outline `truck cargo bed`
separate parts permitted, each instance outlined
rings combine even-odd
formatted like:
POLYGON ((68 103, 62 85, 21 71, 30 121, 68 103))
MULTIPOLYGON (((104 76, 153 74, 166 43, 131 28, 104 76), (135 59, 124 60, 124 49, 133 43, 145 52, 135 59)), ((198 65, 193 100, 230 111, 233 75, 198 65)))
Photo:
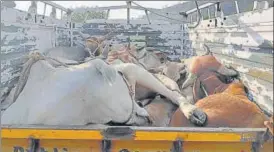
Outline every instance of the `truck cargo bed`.
MULTIPOLYGON (((1 47, 0 58, 1 62, 0 87, 0 97, 6 96, 17 82, 26 55, 31 51, 37 49, 42 52, 53 47, 81 46, 82 40, 77 32, 77 30, 89 35, 101 36, 106 34, 110 28, 105 23, 116 29, 114 38, 116 43, 129 43, 144 46, 153 47, 170 54, 170 59, 179 57, 186 58, 192 56, 194 52, 198 53, 204 51, 200 44, 207 44, 214 55, 223 63, 228 64, 237 70, 245 84, 251 91, 258 106, 268 115, 273 114, 273 3, 271 8, 257 9, 258 2, 254 3, 254 8, 246 12, 240 12, 238 7, 237 12, 220 17, 216 15, 217 4, 213 3, 202 7, 202 12, 209 12, 208 16, 204 16, 199 26, 195 29, 189 29, 186 24, 165 22, 161 20, 148 25, 147 20, 137 21, 132 21, 130 27, 125 21, 93 20, 89 22, 76 24, 65 20, 60 20, 37 14, 31 15, 27 12, 7 7, 1 7, 1 47)), ((266 128, 201 128, 146 127, 93 125, 81 126, 50 126, 28 125, 1 125, 1 152, 100 152, 186 152, 273 152, 273 139, 266 128)), ((193 23, 197 17, 197 10, 187 10, 189 20, 193 23)), ((68 10, 49 2, 45 2, 62 10, 68 10)), ((237 2, 241 5, 239 1, 225 2, 224 5, 237 2)))
POLYGON ((168 128, 156 127, 111 127, 94 125, 96 126, 76 126, 78 127, 60 126, 2 126, 2 151, 6 152, 10 151, 17 152, 35 151, 35 149, 40 149, 41 152, 86 152, 101 151, 105 152, 109 151, 114 152, 166 152, 170 151, 175 152, 221 152, 269 152, 273 151, 273 141, 269 140, 264 143, 266 128, 260 128, 254 129, 250 128, 176 128, 172 127, 168 128))

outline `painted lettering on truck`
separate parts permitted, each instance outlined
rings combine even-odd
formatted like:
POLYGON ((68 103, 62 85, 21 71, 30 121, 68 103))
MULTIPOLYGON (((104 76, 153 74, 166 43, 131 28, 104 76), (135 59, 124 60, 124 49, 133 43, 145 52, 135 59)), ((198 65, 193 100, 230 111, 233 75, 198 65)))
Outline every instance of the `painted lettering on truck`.
MULTIPOLYGON (((68 149, 66 148, 50 148, 46 149, 42 147, 40 148, 40 152, 68 152, 68 149)), ((13 148, 13 152, 29 152, 29 150, 24 148, 25 147, 15 146, 13 148)))
MULTIPOLYGON (((38 152, 69 152, 69 149, 67 148, 46 148, 40 147, 40 151, 38 152)), ((25 147, 18 146, 14 146, 13 148, 13 152, 30 152, 29 149, 23 148, 25 147)), ((141 152, 138 150, 134 150, 123 149, 119 150, 119 152, 141 152)), ((169 152, 164 150, 163 151, 159 150, 158 150, 146 150, 146 152, 169 152)), ((200 152, 198 151, 192 151, 195 152, 200 152)))

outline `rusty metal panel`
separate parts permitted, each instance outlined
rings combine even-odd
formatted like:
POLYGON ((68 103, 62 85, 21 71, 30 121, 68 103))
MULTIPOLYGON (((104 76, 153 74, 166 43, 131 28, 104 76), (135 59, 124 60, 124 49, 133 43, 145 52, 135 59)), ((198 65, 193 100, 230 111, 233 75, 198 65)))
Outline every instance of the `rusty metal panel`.
MULTIPOLYGON (((82 33, 91 35, 92 36, 102 36, 107 34, 111 31, 114 31, 112 35, 115 35, 110 39, 114 43, 127 43, 129 38, 131 42, 145 42, 146 46, 153 47, 160 49, 164 51, 177 52, 181 52, 182 48, 182 26, 179 24, 131 24, 127 25, 126 23, 86 23, 82 25, 82 33), (135 36, 142 37, 142 39, 134 39, 135 36)), ((74 36, 75 45, 83 40, 77 35, 75 31, 74 36)))
POLYGON ((4 94, 17 82, 21 67, 27 54, 31 51, 37 49, 42 52, 47 49, 51 48, 55 46, 63 46, 70 45, 70 34, 69 23, 65 21, 55 19, 48 17, 37 15, 30 14, 26 12, 11 8, 1 7, 1 47, 0 58, 1 62, 0 93, 1 91, 0 97, 4 94))
POLYGON ((229 16, 222 18, 217 18, 217 24, 214 19, 202 21, 200 25, 195 29, 189 31, 189 37, 192 43, 193 48, 199 53, 201 53, 203 43, 208 45, 217 58, 224 63, 231 65, 237 69, 240 73, 243 81, 251 91, 257 104, 269 114, 273 114, 273 7, 265 10, 258 10, 229 16))

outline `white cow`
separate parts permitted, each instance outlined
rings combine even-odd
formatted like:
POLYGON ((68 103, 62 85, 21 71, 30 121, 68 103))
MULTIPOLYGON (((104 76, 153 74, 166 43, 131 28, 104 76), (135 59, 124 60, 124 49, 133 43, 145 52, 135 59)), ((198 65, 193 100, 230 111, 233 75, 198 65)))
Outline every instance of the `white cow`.
POLYGON ((171 100, 174 104, 178 105, 187 118, 194 123, 200 125, 204 124, 206 120, 206 116, 204 112, 192 105, 179 93, 168 89, 151 74, 139 66, 130 63, 114 65, 109 65, 100 59, 94 59, 82 64, 68 67, 55 67, 44 60, 37 61, 31 68, 27 83, 15 102, 2 114, 2 124, 30 124, 53 125, 84 125, 92 123, 103 124, 110 122, 123 123, 133 125, 146 125, 148 114, 145 109, 138 106, 130 94, 130 90, 134 90, 134 85, 137 84, 161 94, 171 100), (128 80, 128 85, 119 72, 121 72, 128 80))

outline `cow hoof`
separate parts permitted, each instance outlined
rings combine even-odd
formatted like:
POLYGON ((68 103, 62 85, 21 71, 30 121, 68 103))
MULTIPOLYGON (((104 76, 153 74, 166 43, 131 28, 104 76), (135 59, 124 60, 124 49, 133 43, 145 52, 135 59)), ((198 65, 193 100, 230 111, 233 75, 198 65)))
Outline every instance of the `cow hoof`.
POLYGON ((198 126, 203 126, 205 125, 207 121, 207 117, 206 113, 199 109, 195 109, 194 111, 193 109, 193 112, 189 119, 192 123, 198 126))

